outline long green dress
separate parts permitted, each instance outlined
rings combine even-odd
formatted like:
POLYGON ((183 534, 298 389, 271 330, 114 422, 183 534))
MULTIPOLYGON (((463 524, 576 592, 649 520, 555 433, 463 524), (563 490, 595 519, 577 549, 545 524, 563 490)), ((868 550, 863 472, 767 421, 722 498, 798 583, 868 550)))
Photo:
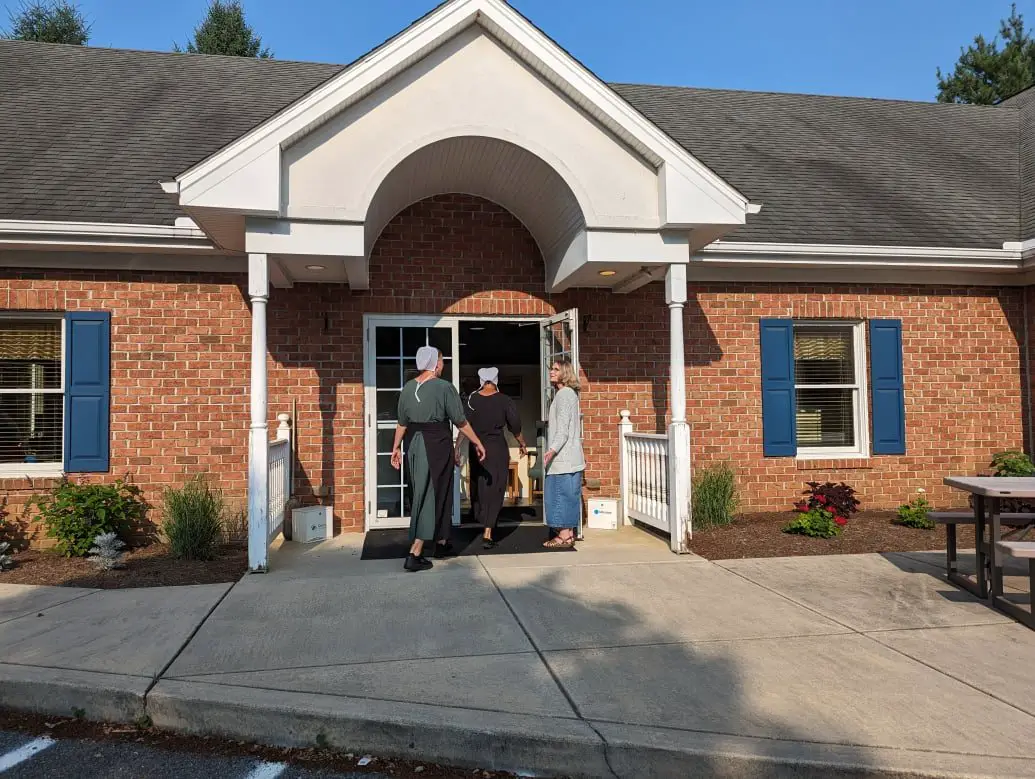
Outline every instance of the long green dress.
POLYGON ((466 421, 462 402, 455 387, 445 380, 434 378, 421 383, 415 379, 408 382, 402 390, 398 406, 398 423, 407 428, 405 444, 408 487, 411 491, 410 538, 431 541, 448 540, 452 524, 454 467, 452 433, 450 425, 462 426, 466 421))

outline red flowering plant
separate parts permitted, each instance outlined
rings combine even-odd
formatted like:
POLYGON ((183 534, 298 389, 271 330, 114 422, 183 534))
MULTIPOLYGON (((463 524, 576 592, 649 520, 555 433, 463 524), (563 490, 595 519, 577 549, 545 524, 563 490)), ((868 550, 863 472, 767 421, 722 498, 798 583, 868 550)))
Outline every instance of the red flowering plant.
POLYGON ((809 489, 803 492, 804 497, 793 506, 799 515, 784 528, 784 532, 799 534, 815 537, 828 538, 838 535, 848 522, 849 516, 857 511, 861 501, 856 499, 854 489, 843 482, 837 484, 830 482, 807 482, 809 489))

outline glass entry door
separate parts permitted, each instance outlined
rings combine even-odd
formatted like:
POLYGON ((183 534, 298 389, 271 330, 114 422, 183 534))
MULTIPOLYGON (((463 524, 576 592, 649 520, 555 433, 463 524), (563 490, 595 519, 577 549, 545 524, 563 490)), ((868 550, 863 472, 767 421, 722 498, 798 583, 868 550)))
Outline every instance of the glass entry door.
MULTIPOLYGON (((366 402, 366 529, 400 528, 409 526, 410 496, 407 484, 405 458, 401 470, 395 470, 391 464, 391 454, 397 422, 397 408, 402 387, 419 373, 416 367, 416 353, 419 348, 428 345, 438 348, 443 355, 444 366, 442 378, 458 386, 458 323, 436 317, 400 318, 372 318, 366 324, 365 398, 366 402)), ((454 480, 454 525, 459 523, 459 478, 454 480)))

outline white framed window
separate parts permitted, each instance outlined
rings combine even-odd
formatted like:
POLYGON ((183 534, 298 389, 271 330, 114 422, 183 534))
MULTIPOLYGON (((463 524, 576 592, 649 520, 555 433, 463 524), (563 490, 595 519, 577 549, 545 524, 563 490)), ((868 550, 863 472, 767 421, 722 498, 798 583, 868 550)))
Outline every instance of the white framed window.
POLYGON ((866 392, 866 356, 864 323, 835 320, 801 321, 795 320, 793 324, 794 348, 795 406, 797 438, 797 457, 805 459, 857 457, 866 457, 869 453, 866 392))
POLYGON ((60 315, 18 313, 14 314, 0 314, 0 475, 60 474, 63 465, 64 447, 65 340, 64 335, 64 318, 60 315))

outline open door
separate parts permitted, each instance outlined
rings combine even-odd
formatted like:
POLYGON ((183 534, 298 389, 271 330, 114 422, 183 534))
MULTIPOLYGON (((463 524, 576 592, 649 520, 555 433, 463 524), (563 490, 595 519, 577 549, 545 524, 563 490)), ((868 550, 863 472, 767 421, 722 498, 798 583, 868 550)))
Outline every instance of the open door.
MULTIPOLYGON (((443 353, 444 367, 442 378, 457 386, 459 373, 456 356, 458 349, 458 331, 456 322, 434 317, 399 318, 395 317, 369 317, 366 324, 365 345, 366 510, 366 530, 409 527, 410 497, 406 479, 406 466, 397 471, 391 466, 390 457, 397 421, 397 406, 402 387, 416 375, 416 352, 421 346, 429 345, 437 348, 443 353)), ((455 479, 454 524, 459 523, 458 479, 455 479)))
MULTIPOLYGON (((578 330, 578 310, 573 308, 541 321, 541 351, 542 419, 547 420, 549 408, 555 392, 549 381, 549 370, 553 363, 560 359, 569 359, 578 374, 579 368, 578 330)), ((580 516, 577 537, 581 539, 583 522, 580 503, 580 516)), ((548 509, 545 498, 545 483, 544 485, 543 515, 545 520, 548 509)), ((582 420, 580 415, 580 438, 582 420)))
POLYGON ((542 337, 542 360, 541 371, 543 394, 542 410, 543 420, 547 418, 550 403, 555 392, 549 382, 549 371, 552 364, 559 359, 570 359, 577 372, 579 365, 578 348, 577 309, 570 309, 542 321, 541 327, 542 337))

